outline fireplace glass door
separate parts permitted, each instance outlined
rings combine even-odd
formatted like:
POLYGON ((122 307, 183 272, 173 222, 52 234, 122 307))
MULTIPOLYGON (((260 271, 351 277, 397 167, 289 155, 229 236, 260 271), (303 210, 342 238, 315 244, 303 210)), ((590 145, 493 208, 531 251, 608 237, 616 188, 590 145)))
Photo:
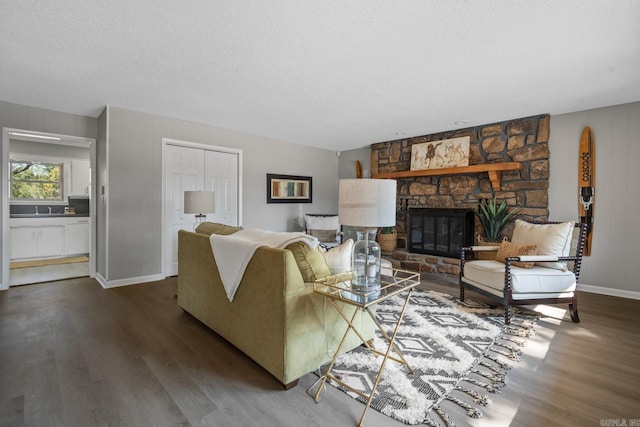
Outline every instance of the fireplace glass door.
POLYGON ((473 211, 466 209, 419 209, 410 209, 410 218, 409 251, 415 253, 428 254, 455 258, 459 258, 461 247, 473 245, 474 216, 473 211))

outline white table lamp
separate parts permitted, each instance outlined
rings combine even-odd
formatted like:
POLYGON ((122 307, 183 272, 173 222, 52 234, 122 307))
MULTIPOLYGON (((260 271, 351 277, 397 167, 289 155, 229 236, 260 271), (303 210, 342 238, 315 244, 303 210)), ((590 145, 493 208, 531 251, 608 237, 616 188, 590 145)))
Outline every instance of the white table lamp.
POLYGON ((340 224, 356 227, 358 239, 354 246, 352 261, 352 287, 370 298, 377 297, 376 289, 380 289, 380 271, 381 249, 375 238, 378 227, 396 226, 396 181, 384 179, 345 179, 339 181, 339 205, 338 212, 340 224))
POLYGON ((196 222, 194 225, 194 230, 206 218, 206 214, 215 213, 215 193, 211 191, 184 191, 184 214, 195 214, 196 222))

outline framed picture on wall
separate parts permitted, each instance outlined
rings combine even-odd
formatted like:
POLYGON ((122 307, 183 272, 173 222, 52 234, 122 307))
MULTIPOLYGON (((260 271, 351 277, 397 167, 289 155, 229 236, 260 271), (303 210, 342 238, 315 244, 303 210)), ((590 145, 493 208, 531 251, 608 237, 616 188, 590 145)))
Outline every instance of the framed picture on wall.
POLYGON ((412 145, 412 152, 410 170, 422 170, 469 166, 469 155, 470 137, 468 136, 442 140, 432 141, 430 142, 412 145))
POLYGON ((267 203, 312 203, 312 177, 272 174, 267 174, 267 203))

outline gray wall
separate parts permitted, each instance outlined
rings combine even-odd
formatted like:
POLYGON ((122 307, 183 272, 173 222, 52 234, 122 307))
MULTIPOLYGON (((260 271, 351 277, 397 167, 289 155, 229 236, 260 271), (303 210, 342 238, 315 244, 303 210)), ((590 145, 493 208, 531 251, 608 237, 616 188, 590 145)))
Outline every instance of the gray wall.
POLYGON ((89 117, 16 104, 3 101, 0 101, 0 126, 35 131, 61 134, 81 137, 96 138, 97 130, 97 119, 89 117))
MULTIPOLYGON (((94 118, 38 108, 0 101, 0 127, 5 127, 18 129, 52 133, 89 138, 96 138, 97 132, 97 120, 94 118)), ((5 212, 1 212, 0 219, 0 230, 3 226, 2 219, 5 212)), ((5 256, 0 246, 0 259, 5 256)), ((4 196, 3 189, 0 189, 0 196, 4 196)), ((9 159, 2 158, 0 161, 4 162, 9 159)))
POLYGON ((105 108, 98 118, 98 128, 96 142, 96 170, 95 174, 96 178, 95 193, 96 203, 95 207, 96 213, 96 242, 97 240, 95 259, 96 273, 103 277, 108 277, 106 261, 107 257, 107 245, 106 196, 102 189, 106 188, 107 178, 107 109, 105 108))
POLYGON ((112 283, 134 281, 138 278, 158 276, 161 272, 162 213, 162 137, 239 149, 243 149, 243 227, 248 228, 263 228, 282 231, 299 230, 297 220, 300 213, 314 213, 337 212, 338 160, 335 152, 286 143, 261 137, 170 118, 156 116, 115 107, 107 107, 97 119, 0 101, 0 126, 93 138, 97 139, 96 260, 96 271, 102 279, 112 283), (266 204, 266 177, 267 173, 311 176, 313 180, 313 204, 266 204), (101 197, 101 186, 106 192, 101 197))
POLYGON ((636 268, 640 263, 640 257, 634 245, 640 240, 640 229, 636 223, 640 207, 640 191, 637 186, 640 181, 640 169, 637 162, 640 157, 640 102, 561 115, 551 116, 549 209, 551 219, 561 220, 570 219, 578 220, 577 191, 578 151, 580 135, 585 126, 591 127, 594 132, 596 151, 594 230, 591 255, 584 258, 580 281, 584 289, 597 288, 591 290, 614 295, 640 298, 640 283, 637 279, 636 268))
POLYGON ((303 213, 337 212, 338 159, 333 151, 311 148, 229 130, 108 106, 105 119, 99 121, 101 127, 98 140, 98 186, 105 185, 105 197, 97 209, 107 215, 98 218, 98 230, 105 229, 107 242, 98 243, 107 248, 102 259, 98 259, 99 273, 110 282, 161 274, 162 213, 162 137, 243 150, 243 174, 242 225, 246 228, 263 228, 278 231, 296 231, 300 204, 266 204, 266 173, 312 176, 313 180, 313 204, 302 204, 303 213))
MULTIPOLYGON (((371 150, 369 147, 359 149, 340 152, 339 159, 339 179, 351 179, 356 178, 356 161, 360 161, 363 171, 366 177, 370 176, 371 170, 370 166, 371 150)), ((343 236, 343 240, 352 239, 357 241, 357 234, 355 228, 350 226, 342 226, 343 236)))
POLYGON ((364 177, 370 177, 371 171, 370 165, 371 151, 369 147, 359 149, 340 152, 339 161, 339 175, 340 179, 351 179, 356 178, 356 161, 360 161, 363 171, 364 177))
POLYGON ((22 154, 28 154, 41 155, 53 157, 65 158, 84 159, 89 160, 90 155, 90 150, 86 148, 48 143, 28 141, 23 141, 11 138, 10 151, 22 154))

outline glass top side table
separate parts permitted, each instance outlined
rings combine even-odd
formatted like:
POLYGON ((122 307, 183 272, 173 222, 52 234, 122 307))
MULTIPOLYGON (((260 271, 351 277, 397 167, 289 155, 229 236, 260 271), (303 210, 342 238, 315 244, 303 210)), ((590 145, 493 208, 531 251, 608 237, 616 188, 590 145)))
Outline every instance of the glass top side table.
POLYGON ((382 275, 380 288, 358 289, 351 288, 351 272, 329 276, 318 280, 314 284, 314 292, 324 296, 347 324, 345 332, 325 373, 319 381, 318 389, 314 392, 310 392, 317 383, 311 386, 308 391, 318 403, 326 381, 330 379, 362 397, 367 403, 357 426, 362 426, 368 409, 369 409, 386 363, 389 359, 406 366, 411 374, 415 373, 395 344, 396 336, 414 288, 420 284, 420 273, 398 269, 393 269, 390 275, 382 275), (369 351, 377 355, 383 356, 370 394, 365 394, 342 381, 331 372, 345 340, 350 330, 355 332, 369 351), (391 335, 386 332, 377 318, 375 312, 372 308, 377 304, 396 295, 403 296, 404 301, 391 335), (357 329, 354 324, 357 314, 362 310, 366 311, 371 317, 380 333, 388 343, 387 348, 384 352, 373 348, 357 329), (348 317, 337 303, 339 301, 357 307, 352 316, 348 317), (392 349, 395 355, 391 354, 392 349))

